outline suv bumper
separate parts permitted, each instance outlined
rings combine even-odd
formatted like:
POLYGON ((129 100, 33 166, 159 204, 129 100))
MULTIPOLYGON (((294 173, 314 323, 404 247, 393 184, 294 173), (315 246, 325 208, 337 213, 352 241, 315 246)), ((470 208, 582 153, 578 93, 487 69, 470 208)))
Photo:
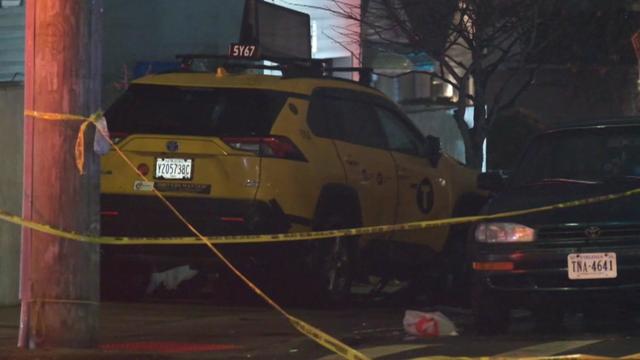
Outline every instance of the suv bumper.
POLYGON ((636 298, 635 294, 640 294, 640 246, 626 246, 624 247, 589 248, 575 249, 568 248, 515 250, 477 251, 473 259, 473 263, 513 263, 513 269, 496 271, 473 270, 474 283, 476 290, 498 296, 502 300, 508 303, 525 305, 542 304, 552 299, 553 303, 578 304, 601 298, 608 300, 632 300, 636 298), (603 279, 573 280, 568 278, 567 258, 570 253, 589 253, 591 252, 615 252, 617 259, 617 278, 603 279))

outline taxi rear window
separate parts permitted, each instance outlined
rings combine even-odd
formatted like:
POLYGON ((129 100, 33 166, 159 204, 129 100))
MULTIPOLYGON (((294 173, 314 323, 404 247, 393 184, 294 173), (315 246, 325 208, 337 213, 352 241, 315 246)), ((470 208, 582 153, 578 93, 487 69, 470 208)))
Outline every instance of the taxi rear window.
POLYGON ((286 94, 274 91, 251 89, 201 88, 148 85, 132 85, 105 113, 110 131, 131 134, 152 134, 206 136, 245 136, 252 135, 261 136, 268 135, 277 117, 287 98, 286 94))

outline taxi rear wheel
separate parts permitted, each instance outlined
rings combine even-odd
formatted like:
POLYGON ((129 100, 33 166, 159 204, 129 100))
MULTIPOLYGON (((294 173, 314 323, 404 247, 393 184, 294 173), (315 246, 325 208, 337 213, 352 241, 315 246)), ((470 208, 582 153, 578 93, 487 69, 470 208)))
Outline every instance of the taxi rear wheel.
POLYGON ((342 304, 346 302, 350 299, 350 293, 353 280, 354 270, 353 255, 349 245, 349 239, 344 237, 336 237, 323 244, 324 248, 322 252, 319 273, 320 284, 323 297, 331 304, 342 304))
MULTIPOLYGON (((357 238, 340 235, 328 239, 315 241, 308 255, 311 275, 310 284, 314 291, 307 294, 313 298, 308 303, 326 306, 343 305, 349 303, 352 283, 356 272, 355 262, 357 238)), ((346 215, 338 213, 327 217, 316 227, 318 231, 349 228, 351 223, 346 215)))

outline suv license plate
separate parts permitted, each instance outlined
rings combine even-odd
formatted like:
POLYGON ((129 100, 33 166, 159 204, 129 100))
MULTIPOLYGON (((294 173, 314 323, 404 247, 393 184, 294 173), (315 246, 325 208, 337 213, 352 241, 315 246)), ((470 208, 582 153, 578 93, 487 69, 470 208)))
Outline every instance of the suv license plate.
POLYGON ((568 255, 567 259, 568 271, 568 277, 573 280, 590 279, 617 278, 617 262, 615 253, 574 253, 568 255))
POLYGON ((192 167, 193 161, 192 159, 172 158, 156 158, 155 174, 155 178, 160 179, 167 179, 190 180, 192 177, 192 167))

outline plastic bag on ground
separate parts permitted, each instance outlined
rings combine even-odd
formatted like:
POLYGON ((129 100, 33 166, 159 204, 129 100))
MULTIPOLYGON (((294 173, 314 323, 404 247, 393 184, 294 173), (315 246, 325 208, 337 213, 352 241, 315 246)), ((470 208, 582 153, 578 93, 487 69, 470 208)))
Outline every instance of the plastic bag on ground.
POLYGON ((440 312, 424 312, 412 310, 406 310, 403 321, 403 325, 406 332, 411 335, 421 337, 455 336, 458 335, 457 331, 453 322, 440 312))
POLYGON ((170 269, 166 271, 153 273, 151 275, 150 282, 145 293, 150 294, 161 286, 168 290, 176 290, 181 282, 189 280, 195 276, 198 272, 197 270, 191 269, 189 265, 185 265, 170 269))

